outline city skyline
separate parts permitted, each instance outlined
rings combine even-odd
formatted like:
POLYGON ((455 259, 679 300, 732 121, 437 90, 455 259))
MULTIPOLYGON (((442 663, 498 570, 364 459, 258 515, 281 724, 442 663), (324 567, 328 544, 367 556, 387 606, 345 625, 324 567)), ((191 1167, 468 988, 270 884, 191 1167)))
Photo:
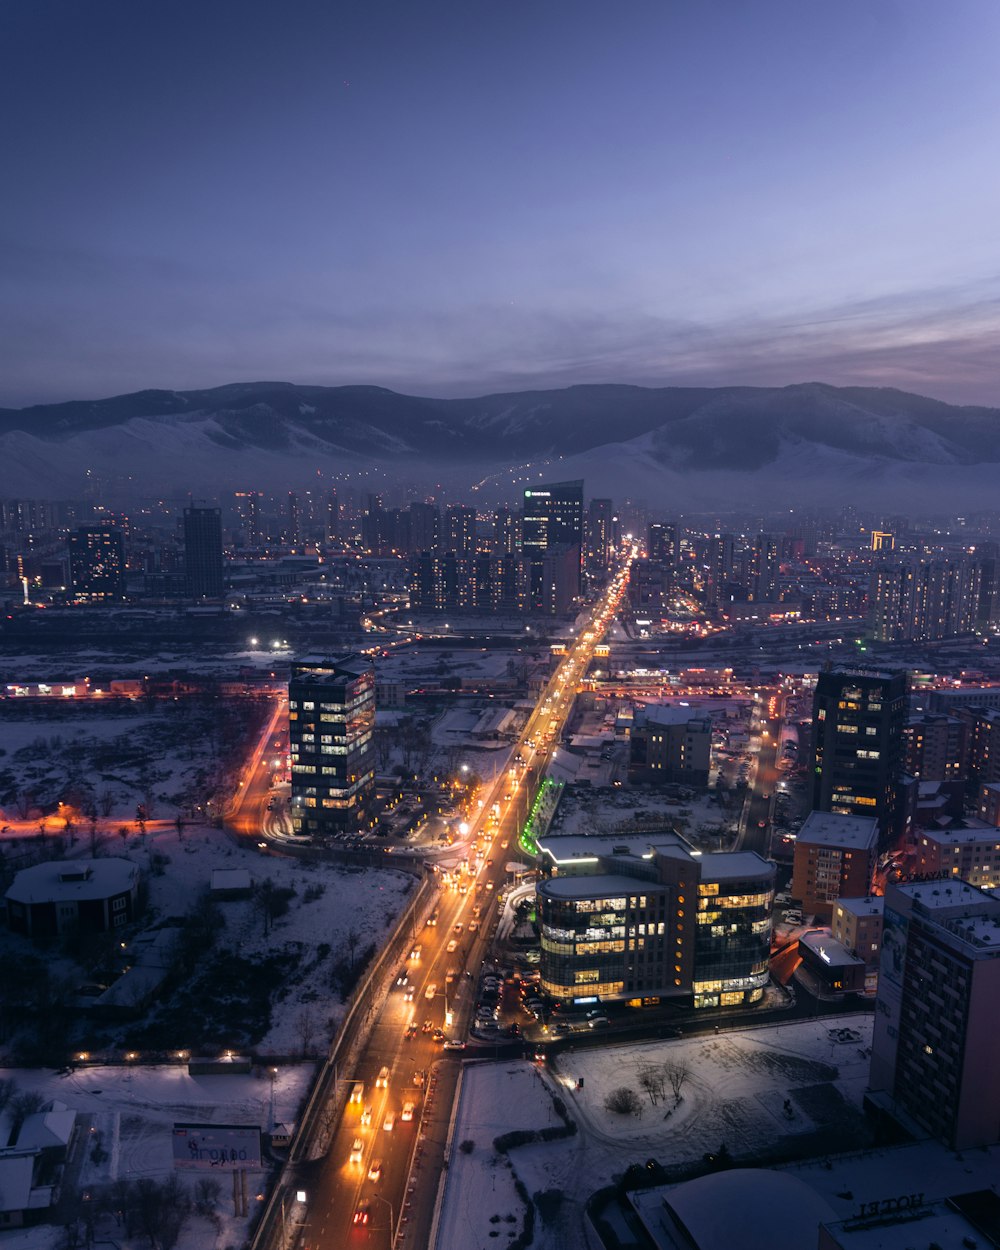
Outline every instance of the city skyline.
POLYGON ((601 380, 656 384, 886 384, 958 402, 995 403, 997 174, 986 164, 1000 92, 992 61, 1000 15, 988 2, 831 7, 637 4, 615 15, 596 5, 462 9, 341 13, 307 2, 292 21, 259 3, 135 11, 104 0, 79 11, 58 3, 10 6, 4 14, 3 95, 9 167, 3 254, 5 300, 2 405, 102 396, 150 387, 186 388, 268 376, 321 384, 370 383, 443 396, 601 380))

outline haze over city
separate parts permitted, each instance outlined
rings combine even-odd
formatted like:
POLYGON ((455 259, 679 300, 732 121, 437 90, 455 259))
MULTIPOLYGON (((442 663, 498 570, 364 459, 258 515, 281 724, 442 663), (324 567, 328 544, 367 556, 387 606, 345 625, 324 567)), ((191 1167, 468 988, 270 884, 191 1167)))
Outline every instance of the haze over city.
POLYGON ((0 10, 0 105, 4 186, 0 249, 0 1250, 969 1250, 1000 1247, 1000 399, 997 388, 999 9, 991 0, 496 2, 401 4, 11 0, 0 10))

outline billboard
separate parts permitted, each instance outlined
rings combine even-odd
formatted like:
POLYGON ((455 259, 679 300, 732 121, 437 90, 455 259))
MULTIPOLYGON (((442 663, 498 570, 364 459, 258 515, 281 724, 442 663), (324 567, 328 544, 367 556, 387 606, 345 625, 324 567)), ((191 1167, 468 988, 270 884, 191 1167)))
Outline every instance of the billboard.
POLYGON ((174 1123, 172 1138, 174 1168, 178 1169, 211 1171, 236 1169, 263 1170, 261 1158, 260 1127, 251 1125, 185 1124, 174 1123))

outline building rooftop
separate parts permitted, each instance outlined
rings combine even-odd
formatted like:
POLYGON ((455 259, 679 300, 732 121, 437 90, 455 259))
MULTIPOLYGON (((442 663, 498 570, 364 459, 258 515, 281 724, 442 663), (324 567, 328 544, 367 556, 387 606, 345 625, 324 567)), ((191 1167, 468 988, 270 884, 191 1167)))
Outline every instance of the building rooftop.
POLYGON ((753 1168, 737 1168, 711 1174, 674 1186, 628 1195, 657 1246, 714 1250, 772 1250, 778 1245, 784 1250, 815 1250, 819 1226, 835 1218, 835 1210, 803 1180, 779 1172, 753 1168))
POLYGON ((959 880, 940 879, 931 881, 899 883, 890 886, 888 895, 889 905, 893 906, 893 895, 898 894, 919 905, 922 911, 942 911, 992 904, 1000 908, 1000 901, 992 894, 959 880))
POLYGON ((636 723, 641 724, 644 720, 647 724, 664 726, 685 725, 693 721, 698 721, 700 730, 710 726, 710 717, 702 710, 694 707, 675 704, 657 704, 645 704, 636 710, 636 723))
POLYGON ((673 848, 689 854, 689 849, 680 836, 670 831, 659 833, 646 832, 635 834, 622 833, 586 835, 554 835, 540 838, 538 844, 540 852, 546 855, 556 864, 595 861, 599 858, 612 855, 651 860, 654 849, 673 848))
POLYGON ((656 893, 665 889, 660 883, 620 874, 596 874, 581 876, 562 876, 539 882, 536 890, 551 898, 560 899, 579 899, 656 893))
MULTIPOLYGON (((843 677, 851 677, 862 679, 888 681, 905 675, 905 670, 880 669, 846 665, 839 665, 831 668, 828 674, 843 677)), ((827 675, 821 671, 820 678, 827 675)))
POLYGON ((866 1218, 854 1219, 824 1226, 842 1250, 911 1250, 915 1247, 970 1247, 996 1245, 994 1241, 987 1242, 977 1235, 978 1230, 965 1216, 945 1202, 916 1206, 866 1218))
POLYGON ((774 867, 755 852, 749 851, 741 852, 722 852, 707 854, 701 858, 701 881, 706 882, 720 881, 729 879, 758 877, 762 875, 773 875, 774 867))
POLYGON ((797 842, 848 849, 867 850, 875 846, 878 834, 878 822, 874 818, 817 811, 813 811, 808 816, 798 834, 797 842))
POLYGON ((805 933, 799 939, 799 944, 805 946, 814 953, 826 964, 835 968, 864 965, 864 961, 855 956, 833 937, 829 930, 824 929, 805 933))
POLYGON ((884 912, 884 897, 880 896, 868 896, 870 897, 838 899, 834 909, 838 907, 844 911, 859 918, 874 916, 882 916, 884 912))
POLYGON ((960 846, 966 844, 994 844, 1000 850, 1000 831, 995 827, 971 818, 966 818, 962 827, 932 830, 928 829, 921 831, 920 839, 932 841, 941 846, 960 846))
POLYGON ((5 896, 8 900, 27 905, 44 902, 100 900, 129 891, 138 884, 139 871, 136 865, 124 859, 110 857, 90 860, 59 860, 49 861, 24 869, 17 873, 5 896))

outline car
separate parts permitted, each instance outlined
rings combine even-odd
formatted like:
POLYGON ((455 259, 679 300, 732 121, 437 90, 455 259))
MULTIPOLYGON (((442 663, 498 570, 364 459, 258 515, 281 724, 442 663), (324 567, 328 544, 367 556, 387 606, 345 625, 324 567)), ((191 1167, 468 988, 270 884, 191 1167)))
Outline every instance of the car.
POLYGON ((401 1119, 404 1121, 412 1121, 414 1117, 414 1104, 411 1100, 404 1103, 401 1114, 401 1119))
POLYGON ((388 1066, 382 1066, 376 1080, 376 1088, 385 1088, 388 1086, 390 1073, 388 1066))
POLYGON ((458 943, 456 939, 451 939, 448 943, 446 949, 447 953, 453 953, 457 949, 458 943))
POLYGON ((422 945, 418 944, 411 949, 410 956, 410 960, 418 960, 421 958, 422 950, 422 945))
POLYGON ((474 933, 478 931, 479 927, 479 923, 477 920, 469 921, 468 930, 470 933, 474 933))
POLYGON ((383 1130, 387 1132, 393 1131, 395 1123, 395 1112, 387 1112, 383 1121, 383 1130))
POLYGON ((456 933, 461 933, 463 930, 463 923, 460 921, 453 926, 453 931, 456 933))
POLYGON ((492 891, 494 888, 494 884, 492 881, 488 881, 485 883, 487 891, 492 891))
POLYGON ((436 983, 429 983, 424 992, 425 999, 432 1000, 435 996, 437 992, 437 988, 436 983))
POLYGON ((407 1026, 404 1035, 404 1040, 410 1040, 417 1034, 417 1026, 415 1021, 411 1021, 407 1026))
POLYGON ((409 979, 407 974, 404 972, 397 978, 396 985, 399 986, 405 986, 408 982, 409 979))
POLYGON ((460 1051, 466 1049, 466 1043, 463 1041, 454 1039, 450 1039, 445 1041, 443 1049, 451 1051, 460 1051))
POLYGON ((438 920, 438 914, 439 913, 435 912, 427 919, 426 924, 429 927, 436 927, 438 920))
POLYGON ((353 1163, 361 1163, 363 1154, 363 1142, 361 1138, 357 1137, 353 1141, 350 1153, 350 1161, 353 1163))
POLYGON ((377 1181, 381 1178, 383 1167, 381 1159, 375 1159, 370 1165, 368 1171, 368 1179, 372 1181, 377 1181))
POLYGON ((610 1026, 610 1020, 605 1016, 599 1016, 590 1019, 588 1022, 591 1029, 605 1028, 610 1026))
POLYGON ((555 1027, 555 1032, 561 1034, 568 1034, 571 1030, 571 1026, 566 1022, 565 1021, 558 1023, 555 1027))
POLYGON ((361 1126, 371 1126, 373 1119, 373 1109, 371 1105, 366 1105, 362 1111, 360 1119, 361 1126))
POLYGON ((371 1205, 368 1200, 362 1200, 356 1208, 353 1217, 354 1224, 367 1225, 369 1221, 371 1205))
POLYGON ((364 1083, 359 1081, 353 1084, 352 1090, 349 1101, 353 1104, 361 1104, 363 1100, 364 1090, 364 1083))
POLYGON ((414 998, 414 987, 411 985, 405 987, 403 996, 405 1002, 412 1002, 414 998))
POLYGON ((433 1027, 433 1023, 430 1019, 426 1019, 423 1023, 421 1031, 424 1034, 430 1033, 433 1027))

